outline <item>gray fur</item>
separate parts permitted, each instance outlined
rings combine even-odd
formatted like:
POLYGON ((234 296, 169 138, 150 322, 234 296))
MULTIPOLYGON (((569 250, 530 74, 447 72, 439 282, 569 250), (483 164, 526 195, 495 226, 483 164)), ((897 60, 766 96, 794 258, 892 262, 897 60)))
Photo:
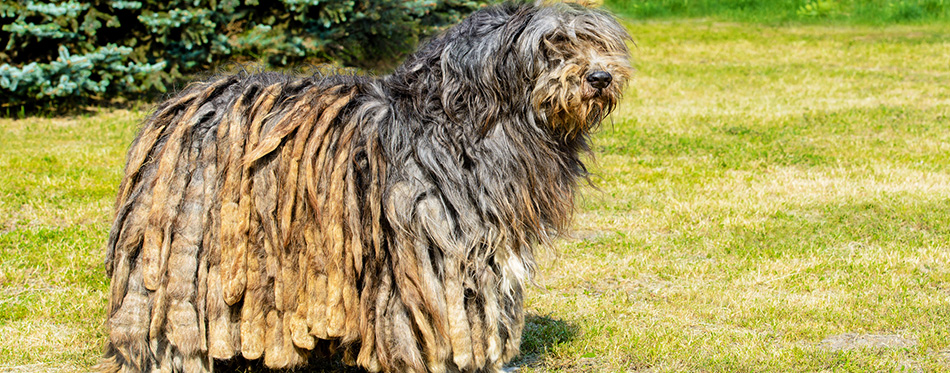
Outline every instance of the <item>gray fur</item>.
POLYGON ((535 269, 534 247, 548 244, 569 226, 577 180, 588 176, 579 156, 588 151, 588 134, 616 104, 629 71, 626 31, 604 12, 563 4, 540 6, 508 4, 481 10, 426 44, 388 77, 341 76, 297 78, 272 73, 230 76, 192 85, 156 109, 131 147, 108 244, 106 267, 112 281, 104 371, 211 371, 230 358, 261 359, 268 368, 300 367, 314 357, 339 352, 345 362, 374 371, 402 372, 497 371, 518 352, 524 323, 524 287, 535 269), (615 83, 600 90, 584 81, 593 70, 610 72, 615 83))

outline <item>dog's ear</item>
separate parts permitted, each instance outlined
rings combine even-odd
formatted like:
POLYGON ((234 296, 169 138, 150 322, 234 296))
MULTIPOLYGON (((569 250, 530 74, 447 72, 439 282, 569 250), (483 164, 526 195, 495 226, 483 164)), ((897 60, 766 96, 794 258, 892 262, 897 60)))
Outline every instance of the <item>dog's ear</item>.
POLYGON ((497 22, 488 27, 483 24, 476 28, 463 28, 456 35, 448 34, 443 48, 445 52, 441 54, 439 88, 441 92, 441 102, 450 120, 472 126, 482 136, 489 133, 504 112, 524 112, 525 107, 511 107, 513 103, 526 100, 530 77, 534 75, 533 50, 526 50, 522 37, 535 11, 533 7, 511 5, 493 10, 498 13, 491 16, 497 22))

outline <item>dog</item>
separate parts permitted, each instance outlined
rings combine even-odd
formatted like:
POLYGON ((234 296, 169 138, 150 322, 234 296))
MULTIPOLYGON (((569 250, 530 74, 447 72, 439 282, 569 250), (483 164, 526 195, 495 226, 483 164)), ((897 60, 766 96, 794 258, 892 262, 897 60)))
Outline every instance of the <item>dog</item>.
POLYGON ((508 3, 484 8, 424 44, 390 75, 375 77, 344 74, 301 78, 273 73, 241 73, 192 84, 154 110, 130 147, 108 242, 105 265, 111 282, 105 353, 98 369, 110 372, 158 371, 209 372, 234 359, 261 360, 267 368, 297 368, 319 357, 334 357, 373 372, 497 372, 518 353, 524 325, 524 290, 536 268, 534 251, 568 231, 578 184, 589 176, 581 157, 589 153, 590 133, 617 104, 631 72, 626 30, 608 13, 568 4, 537 5, 508 3))

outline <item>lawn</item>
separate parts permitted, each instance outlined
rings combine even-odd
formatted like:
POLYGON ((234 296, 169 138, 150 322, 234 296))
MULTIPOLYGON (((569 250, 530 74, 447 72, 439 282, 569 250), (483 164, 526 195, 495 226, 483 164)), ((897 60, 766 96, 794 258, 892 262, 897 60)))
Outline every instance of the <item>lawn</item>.
MULTIPOLYGON (((637 72, 621 105, 595 136, 592 186, 582 190, 573 238, 544 253, 541 270, 527 300, 528 322, 522 356, 514 364, 524 372, 681 371, 727 372, 800 371, 950 371, 950 25, 875 26, 767 25, 693 20, 628 22, 637 72)), ((147 110, 102 110, 84 115, 48 118, 0 119, 0 371, 85 371, 97 361, 105 337, 103 324, 108 283, 101 265, 115 191, 121 177, 124 153, 147 110)))

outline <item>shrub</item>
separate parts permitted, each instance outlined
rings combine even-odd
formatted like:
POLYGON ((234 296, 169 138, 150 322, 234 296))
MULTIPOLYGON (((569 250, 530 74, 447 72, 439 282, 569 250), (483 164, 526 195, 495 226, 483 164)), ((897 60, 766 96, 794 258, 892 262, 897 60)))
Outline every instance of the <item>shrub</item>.
POLYGON ((161 88, 161 80, 149 79, 150 75, 161 70, 166 64, 160 61, 139 61, 128 59, 134 48, 118 45, 108 38, 99 44, 96 35, 104 22, 113 22, 112 18, 102 14, 90 4, 70 0, 61 3, 5 2, 0 5, 0 21, 1 25, 0 44, 5 47, 0 55, 5 62, 0 67, 0 104, 20 104, 36 102, 69 100, 78 96, 107 96, 119 93, 140 91, 155 86, 161 88))
POLYGON ((270 1, 248 0, 183 0, 160 1, 110 0, 22 1, 0 0, 0 43, 4 48, 0 55, 0 105, 33 105, 46 102, 81 102, 93 98, 107 98, 165 90, 167 85, 186 75, 211 71, 225 62, 259 62, 272 67, 283 67, 303 63, 331 63, 375 69, 384 68, 412 48, 420 38, 457 21, 490 0, 290 0, 270 1))

